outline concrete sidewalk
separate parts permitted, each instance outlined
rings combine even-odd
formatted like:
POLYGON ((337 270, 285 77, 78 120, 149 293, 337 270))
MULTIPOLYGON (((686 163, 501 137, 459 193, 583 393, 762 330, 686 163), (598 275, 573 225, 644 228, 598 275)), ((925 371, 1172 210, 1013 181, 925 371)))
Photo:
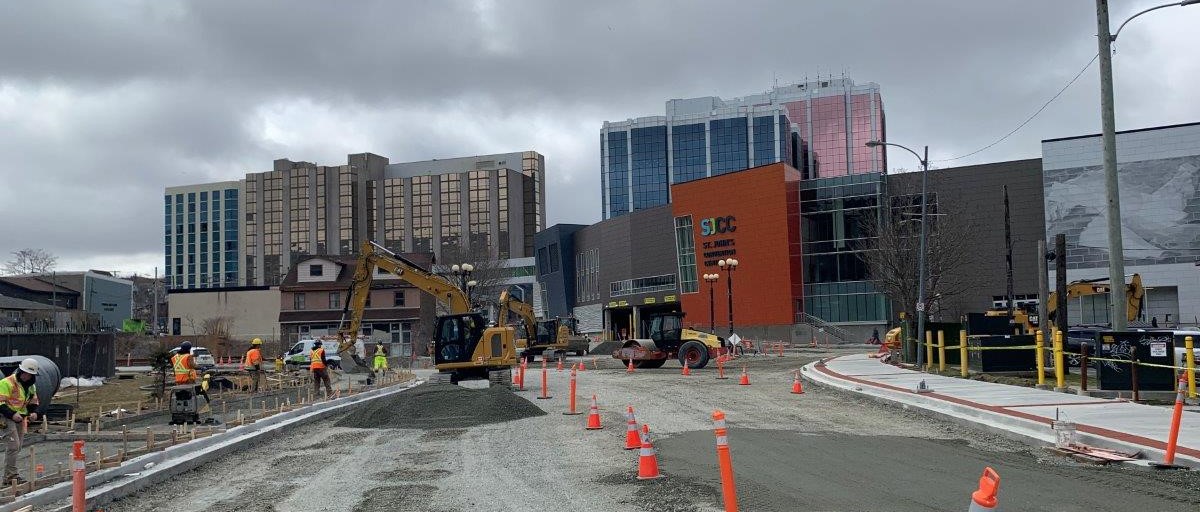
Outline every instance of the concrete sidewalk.
MULTIPOLYGON (((1122 400, 1087 397, 1031 388, 934 375, 888 365, 862 354, 836 357, 806 365, 803 370, 805 378, 817 383, 925 410, 959 422, 970 423, 995 431, 1017 435, 1045 443, 1053 443, 1056 437, 1050 426, 1057 413, 1062 420, 1075 422, 1080 442, 1095 446, 1142 452, 1150 461, 1161 462, 1166 445, 1172 413, 1171 407, 1141 405, 1122 400), (918 394, 914 391, 922 379, 932 391, 918 394)), ((1184 412, 1175 463, 1200 468, 1200 414, 1184 412)))

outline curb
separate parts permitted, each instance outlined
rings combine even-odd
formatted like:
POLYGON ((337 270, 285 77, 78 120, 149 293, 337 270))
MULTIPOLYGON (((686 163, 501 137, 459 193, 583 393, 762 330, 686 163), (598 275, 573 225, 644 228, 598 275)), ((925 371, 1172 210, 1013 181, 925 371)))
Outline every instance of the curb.
MULTIPOLYGON (((402 392, 419 385, 422 381, 414 380, 406 385, 402 384, 387 388, 374 390, 315 404, 305 408, 278 414, 230 429, 223 433, 183 443, 129 460, 120 466, 88 473, 86 479, 88 488, 86 497, 89 508, 100 506, 198 467, 257 440, 261 435, 309 423, 353 405, 402 392)), ((0 506, 0 512, 13 512, 28 506, 51 507, 71 498, 73 483, 69 480, 25 495, 16 501, 0 506)), ((72 510, 69 504, 64 507, 46 509, 65 512, 72 510)))
MULTIPOLYGON (((852 393, 879 401, 918 409, 958 424, 974 427, 1039 446, 1053 446, 1056 437, 1049 425, 1049 420, 1039 418, 1035 419, 1023 417, 1014 412, 1002 413, 961 404, 925 394, 893 389, 864 381, 858 382, 830 374, 831 370, 825 370, 825 363, 832 357, 804 365, 801 376, 816 384, 852 393)), ((1161 460, 1165 450, 1153 446, 1106 436, 1093 432, 1102 428, 1080 424, 1076 426, 1079 442, 1103 448, 1140 452, 1149 459, 1161 460)), ((1200 469, 1200 458, 1182 453, 1176 453, 1176 464, 1200 469)))

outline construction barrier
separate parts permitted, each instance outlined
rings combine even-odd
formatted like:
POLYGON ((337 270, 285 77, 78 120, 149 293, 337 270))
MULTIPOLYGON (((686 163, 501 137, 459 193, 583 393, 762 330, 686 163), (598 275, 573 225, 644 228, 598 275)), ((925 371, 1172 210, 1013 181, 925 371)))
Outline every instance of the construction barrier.
POLYGON ((1184 401, 1184 395, 1187 383, 1187 379, 1182 375, 1179 380, 1176 400, 1174 405, 1172 417, 1164 460, 1161 466, 1173 466, 1175 453, 1176 453, 1178 438, 1182 416, 1184 401))
POLYGON ((969 507, 968 512, 992 512, 998 510, 998 501, 997 497, 1000 481, 999 475, 992 468, 986 467, 980 479, 978 489, 972 493, 971 501, 969 507))
MULTIPOLYGON (((568 411, 563 413, 565 415, 578 415, 583 413, 576 411, 577 370, 573 364, 571 371, 569 383, 569 407, 568 411)), ((583 366, 582 362, 578 365, 583 366)))

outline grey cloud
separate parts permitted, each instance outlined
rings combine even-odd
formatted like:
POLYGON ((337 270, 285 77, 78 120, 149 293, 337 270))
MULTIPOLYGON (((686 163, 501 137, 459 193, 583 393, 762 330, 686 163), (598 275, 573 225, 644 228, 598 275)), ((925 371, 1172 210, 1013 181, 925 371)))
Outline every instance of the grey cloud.
MULTIPOLYGON (((244 172, 266 170, 274 157, 336 163, 352 152, 373 151, 398 161, 530 149, 547 155, 550 221, 592 222, 599 216, 598 135, 601 122, 662 113, 664 99, 703 95, 735 96, 764 91, 776 77, 781 83, 845 71, 856 80, 881 83, 889 138, 908 145, 929 144, 935 158, 954 156, 986 144, 1027 116, 1095 53, 1094 3, 1088 0, 987 2, 921 1, 595 2, 532 1, 194 2, 156 1, 3 4, 0 8, 0 148, 5 175, 31 176, 0 189, 0 213, 6 225, 0 247, 44 246, 62 255, 158 252, 162 186, 240 177, 244 172), (283 129, 308 135, 285 144, 267 137, 263 129, 277 105, 294 109, 283 129), (5 90, 19 101, 5 104, 5 90)), ((1196 65, 1172 67, 1176 74, 1153 72, 1166 61, 1149 28, 1123 33, 1117 57, 1120 127, 1180 122, 1175 116, 1200 115, 1196 107, 1164 107, 1160 98, 1141 91, 1182 98, 1200 73, 1196 65)), ((945 165, 1037 156, 1039 139, 1096 131, 1098 126, 1096 68, 1012 140, 974 158, 945 165)), ((1115 21, 1147 2, 1113 4, 1115 21)), ((891 165, 912 167, 902 154, 895 154, 891 165)))

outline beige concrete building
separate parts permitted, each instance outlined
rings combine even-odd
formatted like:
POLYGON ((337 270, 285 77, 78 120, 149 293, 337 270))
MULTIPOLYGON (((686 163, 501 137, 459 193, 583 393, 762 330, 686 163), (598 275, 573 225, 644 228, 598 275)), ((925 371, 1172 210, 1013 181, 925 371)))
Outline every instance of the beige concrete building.
POLYGON ((265 342, 279 339, 279 318, 281 307, 281 296, 278 287, 236 287, 238 288, 173 290, 168 296, 168 333, 173 335, 198 336, 224 331, 231 340, 247 340, 257 337, 265 342))

